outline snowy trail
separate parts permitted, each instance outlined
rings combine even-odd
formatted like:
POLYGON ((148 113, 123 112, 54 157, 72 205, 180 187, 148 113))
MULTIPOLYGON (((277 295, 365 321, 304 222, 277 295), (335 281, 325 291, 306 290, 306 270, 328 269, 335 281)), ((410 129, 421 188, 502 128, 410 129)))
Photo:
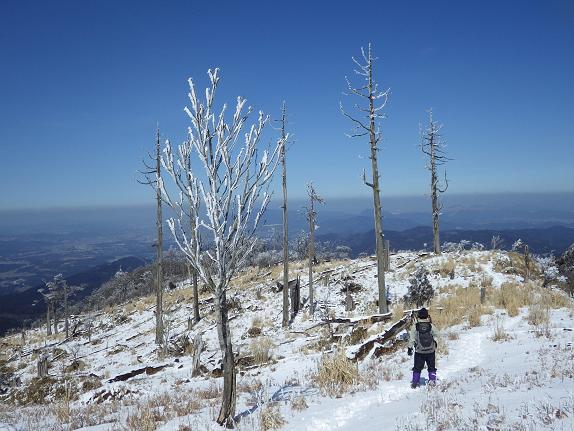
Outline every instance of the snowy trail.
MULTIPOLYGON (((425 388, 414 390, 409 387, 411 361, 405 364, 405 379, 399 382, 382 383, 379 389, 343 399, 328 399, 319 405, 312 405, 309 409, 290 419, 284 430, 348 430, 395 429, 397 418, 412 415, 414 405, 418 406, 423 396, 425 388)), ((450 379, 472 367, 479 365, 487 359, 483 345, 492 332, 492 328, 488 326, 483 326, 472 331, 463 331, 459 339, 448 343, 450 352, 446 357, 438 359, 438 371, 439 379, 450 379)), ((510 328, 518 324, 518 319, 510 319, 505 327, 510 328)))

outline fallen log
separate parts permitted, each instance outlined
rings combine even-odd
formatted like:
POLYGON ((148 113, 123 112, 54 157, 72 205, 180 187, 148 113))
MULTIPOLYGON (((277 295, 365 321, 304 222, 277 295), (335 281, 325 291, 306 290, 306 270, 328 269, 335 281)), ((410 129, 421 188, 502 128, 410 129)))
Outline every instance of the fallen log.
POLYGON ((121 381, 125 381, 131 378, 144 373, 148 375, 153 375, 167 367, 167 366, 171 364, 161 365, 156 367, 152 366, 147 366, 139 369, 133 370, 127 373, 121 374, 115 377, 108 380, 108 383, 111 383, 121 381))
POLYGON ((392 339, 410 325, 415 315, 414 310, 405 314, 404 317, 396 322, 388 329, 381 334, 372 337, 365 342, 364 343, 348 347, 346 353, 347 358, 354 360, 362 360, 373 348, 377 344, 383 345, 388 341, 392 339))
POLYGON ((354 325, 365 325, 377 323, 386 321, 391 320, 392 316, 391 312, 383 314, 376 314, 368 316, 364 316, 351 318, 342 318, 342 317, 330 319, 323 320, 320 324, 335 323, 346 323, 354 325))

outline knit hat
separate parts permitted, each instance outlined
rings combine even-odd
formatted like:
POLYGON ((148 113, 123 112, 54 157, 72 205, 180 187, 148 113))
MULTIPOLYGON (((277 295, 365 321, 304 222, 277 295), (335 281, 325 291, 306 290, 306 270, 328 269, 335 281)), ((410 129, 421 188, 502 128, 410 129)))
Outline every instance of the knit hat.
POLYGON ((417 314, 418 318, 422 319, 426 319, 429 317, 428 310, 424 307, 420 309, 417 314))

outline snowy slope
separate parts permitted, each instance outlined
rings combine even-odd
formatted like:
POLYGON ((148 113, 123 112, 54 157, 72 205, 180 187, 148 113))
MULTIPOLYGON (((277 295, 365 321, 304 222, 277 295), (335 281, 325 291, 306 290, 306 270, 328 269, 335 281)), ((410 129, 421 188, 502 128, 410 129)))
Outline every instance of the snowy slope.
MULTIPOLYGON (((316 379, 320 359, 338 348, 332 342, 330 331, 345 333, 345 325, 321 325, 326 318, 367 316, 376 312, 376 267, 371 258, 322 264, 315 270, 317 311, 312 319, 305 308, 287 329, 281 328, 281 294, 272 291, 280 269, 249 269, 236 280, 230 294, 234 304, 230 313, 234 348, 239 357, 237 414, 245 413, 237 427, 246 430, 272 427, 273 420, 287 430, 454 429, 574 429, 574 351, 572 345, 574 322, 572 303, 565 300, 566 307, 551 309, 549 325, 533 325, 528 322, 529 307, 520 308, 518 315, 510 318, 504 309, 492 309, 482 316, 480 325, 471 327, 465 322, 440 330, 441 354, 438 359, 439 384, 434 388, 422 387, 414 390, 409 387, 411 360, 400 342, 379 359, 365 359, 357 364, 362 379, 337 398, 326 396, 316 379), (348 314, 345 310, 345 281, 361 286, 352 295, 357 308, 348 314), (269 356, 262 365, 253 362, 253 356, 269 348, 269 356), (510 338, 494 342, 495 328, 503 328, 510 338)), ((185 284, 166 294, 168 328, 173 347, 185 335, 191 340, 200 333, 207 346, 201 357, 203 375, 192 378, 192 359, 189 355, 161 354, 153 342, 154 328, 153 297, 75 319, 85 322, 89 316, 95 326, 90 341, 85 333, 66 342, 54 336, 45 340, 45 327, 27 332, 24 346, 19 335, 2 339, 3 357, 11 360, 4 364, 19 377, 19 384, 8 391, 0 410, 0 429, 82 429, 86 430, 139 429, 181 430, 190 429, 220 429, 213 420, 218 410, 222 378, 216 377, 220 356, 210 293, 202 294, 202 321, 188 330, 188 317, 192 315, 191 290, 185 284), (38 398, 39 384, 35 378, 37 357, 44 352, 53 357, 49 389, 38 398), (44 400, 41 404, 12 407, 7 396, 22 400, 44 400), (116 381, 118 376, 140 370, 125 381, 116 381)), ((407 293, 410 276, 421 262, 427 267, 438 298, 448 296, 453 288, 486 285, 495 290, 505 283, 522 284, 522 277, 516 269, 516 257, 503 252, 460 251, 436 257, 409 252, 394 254, 386 279, 395 304, 407 293), (454 274, 448 270, 454 264, 454 274)), ((307 297, 307 269, 301 264, 294 269, 301 277, 303 299, 307 297)), ((368 335, 379 333, 391 322, 366 328, 368 335)), ((431 306, 431 313, 444 312, 431 306)))

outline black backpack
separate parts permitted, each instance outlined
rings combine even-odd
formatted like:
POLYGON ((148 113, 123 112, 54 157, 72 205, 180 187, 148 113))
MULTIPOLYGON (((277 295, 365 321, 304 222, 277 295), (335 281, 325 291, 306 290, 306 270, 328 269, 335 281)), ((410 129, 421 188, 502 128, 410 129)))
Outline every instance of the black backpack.
POLYGON ((435 345, 433 337, 431 331, 432 326, 430 322, 417 322, 415 327, 417 332, 417 346, 416 350, 420 353, 432 353, 435 349, 435 345))

